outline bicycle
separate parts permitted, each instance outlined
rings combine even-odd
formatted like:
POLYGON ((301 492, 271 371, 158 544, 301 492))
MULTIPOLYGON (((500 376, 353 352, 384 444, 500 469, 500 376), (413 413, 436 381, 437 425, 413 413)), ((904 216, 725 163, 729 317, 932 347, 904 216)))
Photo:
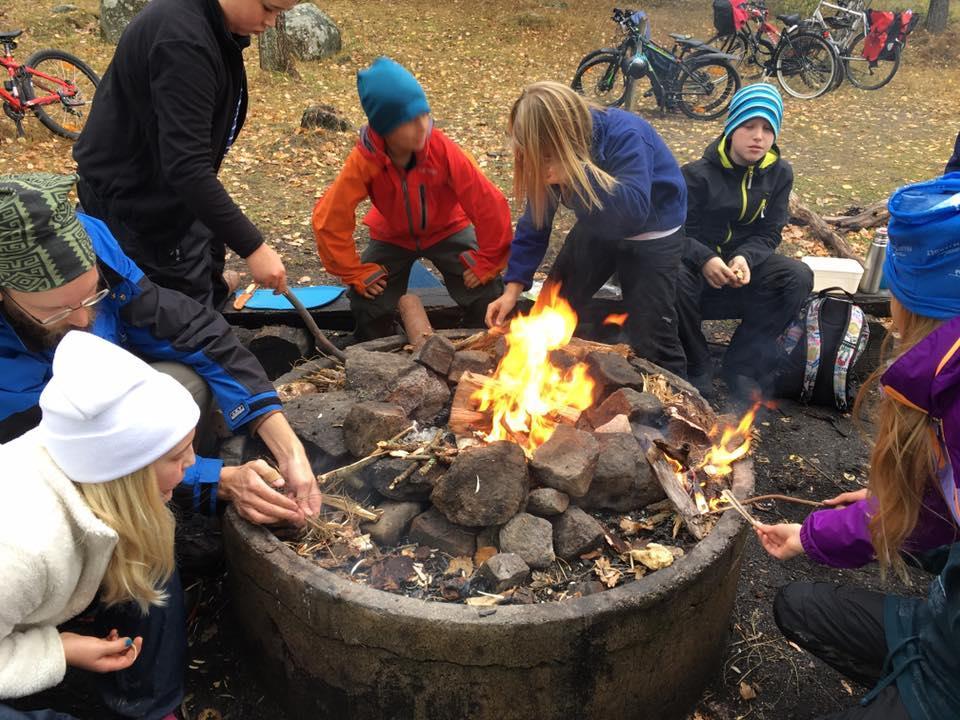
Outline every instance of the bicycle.
POLYGON ((84 62, 71 54, 55 49, 46 49, 35 52, 24 64, 17 63, 12 52, 18 47, 15 41, 24 31, 0 32, 0 43, 3 49, 0 64, 7 72, 8 78, 0 87, 0 99, 5 114, 16 124, 18 137, 24 137, 23 118, 31 111, 43 125, 57 135, 74 140, 78 138, 86 121, 100 77, 84 62))
POLYGON ((736 66, 741 76, 747 79, 757 79, 763 77, 765 69, 772 59, 776 48, 780 40, 780 30, 767 20, 768 10, 762 1, 744 3, 740 6, 747 12, 747 20, 739 30, 732 34, 718 33, 706 41, 711 46, 717 43, 720 50, 738 58, 736 66), (755 30, 751 28, 750 21, 758 23, 755 30))
POLYGON ((650 80, 651 88, 644 96, 654 95, 661 113, 677 107, 688 117, 701 120, 712 120, 724 114, 742 82, 728 55, 717 51, 708 51, 686 58, 686 51, 696 48, 706 49, 705 43, 674 35, 676 42, 673 49, 669 51, 652 41, 645 13, 614 8, 612 18, 620 27, 624 36, 618 47, 595 50, 581 59, 571 85, 575 91, 602 105, 632 107, 636 83, 645 76, 650 80))

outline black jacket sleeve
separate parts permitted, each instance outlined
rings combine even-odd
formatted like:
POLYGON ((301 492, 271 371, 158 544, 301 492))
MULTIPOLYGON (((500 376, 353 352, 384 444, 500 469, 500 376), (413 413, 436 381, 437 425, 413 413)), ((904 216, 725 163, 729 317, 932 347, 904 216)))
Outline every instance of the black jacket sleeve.
POLYGON ((263 243, 262 235, 231 198, 217 177, 213 156, 216 151, 212 146, 212 122, 217 79, 215 64, 208 54, 210 50, 190 43, 168 41, 155 44, 149 58, 151 95, 157 121, 159 152, 164 178, 194 215, 241 257, 247 257, 263 243), (183 80, 189 76, 189 84, 183 80))
POLYGON ((687 199, 688 203, 686 219, 684 227, 686 242, 683 257, 683 262, 698 272, 712 257, 718 257, 717 253, 706 244, 699 239, 702 232, 702 216, 707 200, 706 188, 696 173, 691 170, 691 164, 683 166, 682 171, 687 187, 687 199))
POLYGON ((793 174, 792 167, 784 161, 780 173, 780 181, 772 193, 761 216, 752 225, 753 233, 737 247, 734 255, 742 255, 750 268, 754 268, 775 252, 782 240, 782 230, 789 220, 788 202, 793 182, 793 174))
POLYGON ((953 154, 945 167, 944 174, 960 171, 960 133, 958 133, 955 143, 953 154))

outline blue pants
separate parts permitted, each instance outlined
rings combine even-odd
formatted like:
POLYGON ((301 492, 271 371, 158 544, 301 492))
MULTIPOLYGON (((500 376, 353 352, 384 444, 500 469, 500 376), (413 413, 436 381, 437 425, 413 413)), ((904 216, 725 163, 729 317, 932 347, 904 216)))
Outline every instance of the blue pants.
MULTIPOLYGON (((119 672, 92 675, 103 703, 113 712, 124 717, 159 720, 180 706, 184 693, 184 672, 186 660, 186 622, 183 591, 177 570, 166 587, 168 599, 165 607, 153 606, 145 617, 141 614, 138 606, 130 603, 107 608, 97 600, 85 611, 62 626, 60 630, 104 638, 114 627, 121 637, 143 637, 142 651, 131 667, 119 672)), ((46 710, 23 711, 0 703, 0 720, 74 720, 72 715, 46 710)), ((35 706, 42 696, 15 703, 35 706)))

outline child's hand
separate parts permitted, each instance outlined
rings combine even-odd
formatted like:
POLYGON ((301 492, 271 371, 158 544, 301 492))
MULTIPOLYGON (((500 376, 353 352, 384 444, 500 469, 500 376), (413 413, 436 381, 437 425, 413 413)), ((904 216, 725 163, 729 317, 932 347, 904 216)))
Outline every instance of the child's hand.
POLYGON ((801 525, 794 523, 783 523, 775 525, 760 525, 755 530, 765 550, 772 556, 781 560, 786 560, 804 553, 800 538, 801 525))
POLYGON ((745 286, 749 284, 751 279, 751 275, 749 265, 743 256, 736 256, 729 262, 729 269, 734 273, 734 279, 731 283, 732 286, 737 288, 745 286))
POLYGON ((713 257, 703 265, 701 272, 709 285, 714 289, 718 289, 735 282, 737 278, 732 269, 719 257, 713 257))
POLYGON ((287 281, 285 267, 278 253, 265 242, 246 258, 246 262, 253 278, 261 287, 273 289, 276 294, 281 294, 287 290, 287 281))
POLYGON ((486 312, 485 321, 488 327, 492 328, 501 326, 505 324, 509 315, 513 310, 523 290, 522 284, 514 282, 508 282, 502 295, 496 300, 489 304, 486 312))
POLYGON ((359 291, 364 298, 371 300, 382 294, 386 288, 387 282, 387 278, 382 276, 364 289, 359 291))
POLYGON ((472 289, 484 284, 482 282, 472 269, 468 269, 464 271, 463 276, 464 283, 467 288, 472 289))
POLYGON ((858 491, 846 492, 832 498, 824 500, 824 504, 830 506, 843 507, 866 499, 868 492, 866 488, 858 491))
POLYGON ((128 668, 135 662, 142 646, 142 637, 130 638, 120 638, 115 628, 105 639, 61 631, 60 636, 67 665, 98 673, 114 672, 128 668))

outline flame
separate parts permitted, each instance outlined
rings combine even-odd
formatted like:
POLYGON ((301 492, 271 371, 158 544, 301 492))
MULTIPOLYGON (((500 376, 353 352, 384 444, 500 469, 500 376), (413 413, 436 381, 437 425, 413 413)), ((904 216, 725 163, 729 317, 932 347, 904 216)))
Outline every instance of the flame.
POLYGON ((603 325, 610 325, 623 326, 628 318, 628 313, 621 313, 619 314, 611 314, 606 317, 603 322, 603 325))
POLYGON ((558 416, 568 409, 583 410, 592 405, 594 384, 584 363, 580 362, 567 369, 556 366, 550 361, 550 352, 568 345, 576 327, 578 317, 567 302, 559 296, 560 284, 548 283, 543 288, 530 314, 517 316, 511 322, 506 337, 507 349, 493 376, 494 381, 477 390, 472 397, 481 412, 492 411, 492 429, 484 438, 488 442, 508 440, 518 443, 528 456, 551 436, 559 422, 558 416))

